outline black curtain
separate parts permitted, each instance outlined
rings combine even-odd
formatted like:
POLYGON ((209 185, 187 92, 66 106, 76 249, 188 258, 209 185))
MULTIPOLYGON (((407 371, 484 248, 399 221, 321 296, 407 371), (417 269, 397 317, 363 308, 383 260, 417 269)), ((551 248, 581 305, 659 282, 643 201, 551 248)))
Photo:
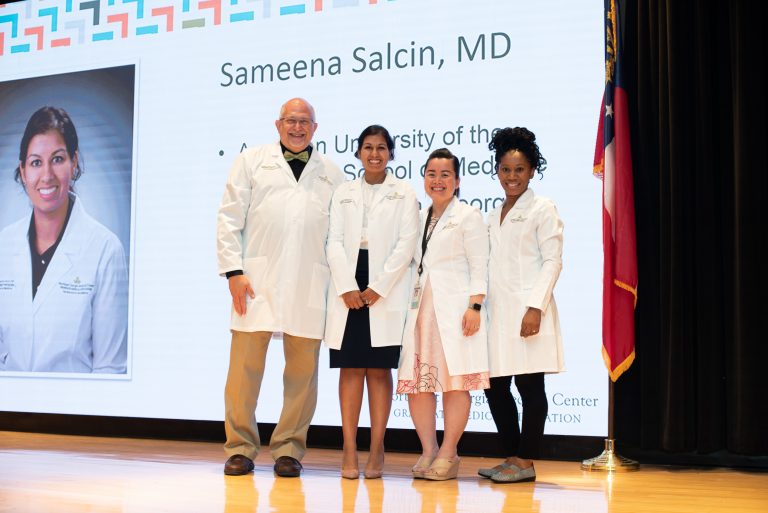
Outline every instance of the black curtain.
POLYGON ((768 456, 768 342, 764 322, 768 317, 768 280, 764 262, 767 243, 765 213, 768 206, 768 170, 764 157, 768 143, 765 76, 767 69, 765 9, 760 2, 734 1, 720 3, 618 0, 624 34, 625 73, 631 118, 639 281, 636 315, 636 361, 615 385, 615 432, 617 440, 639 458, 654 451, 690 455, 718 454, 768 456))

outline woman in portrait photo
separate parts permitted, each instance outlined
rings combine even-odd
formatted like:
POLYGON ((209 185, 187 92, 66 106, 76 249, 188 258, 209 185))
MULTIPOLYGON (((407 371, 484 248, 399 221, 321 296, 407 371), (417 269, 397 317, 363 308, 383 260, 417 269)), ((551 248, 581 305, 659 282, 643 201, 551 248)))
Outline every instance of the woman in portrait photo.
POLYGON ((128 279, 125 253, 119 239, 108 229, 88 215, 83 200, 75 193, 74 184, 81 177, 83 166, 75 124, 62 108, 42 107, 30 117, 20 143, 19 160, 13 176, 27 194, 33 211, 0 231, 0 371, 84 373, 125 373, 127 368, 128 279))

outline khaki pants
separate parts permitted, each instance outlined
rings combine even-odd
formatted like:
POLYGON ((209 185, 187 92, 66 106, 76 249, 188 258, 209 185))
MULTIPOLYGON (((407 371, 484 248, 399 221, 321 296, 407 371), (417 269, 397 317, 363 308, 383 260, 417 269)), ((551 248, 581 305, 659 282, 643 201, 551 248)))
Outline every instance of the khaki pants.
MULTIPOLYGON (((228 375, 225 390, 225 424, 226 436, 225 451, 228 457, 239 453, 253 460, 260 450, 260 441, 255 413, 265 366, 265 360, 272 332, 242 332, 233 330, 228 375)), ((306 451, 306 440, 308 428, 316 407, 317 397, 318 363, 320 340, 296 337, 284 333, 283 346, 286 361, 283 376, 283 406, 281 414, 270 441, 270 448, 273 459, 288 455, 301 461, 306 451)))

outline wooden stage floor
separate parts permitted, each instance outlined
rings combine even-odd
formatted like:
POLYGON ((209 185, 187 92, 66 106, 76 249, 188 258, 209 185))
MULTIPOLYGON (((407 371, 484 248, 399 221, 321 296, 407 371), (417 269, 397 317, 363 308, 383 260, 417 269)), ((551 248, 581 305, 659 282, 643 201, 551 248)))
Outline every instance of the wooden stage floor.
POLYGON ((637 472, 612 474, 582 471, 576 462, 542 461, 536 464, 538 482, 500 485, 474 475, 478 467, 494 465, 494 459, 463 457, 459 480, 436 482, 411 479, 409 470, 415 459, 415 455, 388 453, 384 479, 348 481, 339 477, 340 451, 310 449, 304 460, 305 472, 301 478, 275 478, 268 450, 257 458, 255 472, 247 476, 225 477, 222 472, 224 457, 221 445, 210 443, 66 436, 8 432, 0 432, 0 512, 95 512, 102 513, 185 512, 266 512, 289 513, 312 512, 507 512, 673 512, 677 513, 728 512, 768 512, 768 474, 724 469, 696 469, 644 466, 637 472))

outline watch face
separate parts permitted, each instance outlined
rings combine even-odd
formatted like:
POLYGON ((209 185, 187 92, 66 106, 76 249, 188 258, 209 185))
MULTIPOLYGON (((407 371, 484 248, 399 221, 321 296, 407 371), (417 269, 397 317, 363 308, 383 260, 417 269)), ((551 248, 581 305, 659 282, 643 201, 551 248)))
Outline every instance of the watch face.
POLYGON ((480 311, 481 309, 481 304, 477 303, 475 303, 471 305, 474 310, 480 311))

